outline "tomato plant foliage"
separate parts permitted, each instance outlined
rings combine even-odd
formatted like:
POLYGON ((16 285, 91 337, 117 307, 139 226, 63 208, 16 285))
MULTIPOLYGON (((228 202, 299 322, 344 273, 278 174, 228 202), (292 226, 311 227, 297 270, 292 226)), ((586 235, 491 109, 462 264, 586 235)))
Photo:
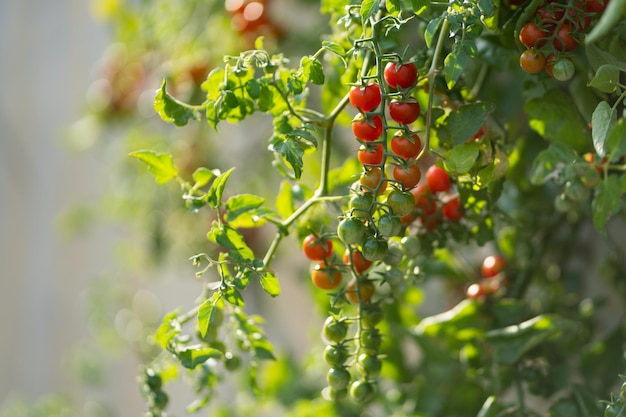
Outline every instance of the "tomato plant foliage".
MULTIPOLYGON (((219 408, 218 390, 229 372, 245 375, 249 386, 232 395, 253 395, 275 415, 512 416, 516 415, 595 416, 624 366, 622 347, 626 339, 622 322, 599 327, 598 316, 604 301, 587 290, 603 279, 591 267, 581 273, 576 259, 593 238, 609 249, 593 252, 608 285, 625 301, 623 240, 615 231, 624 228, 626 133, 623 119, 626 95, 626 27, 623 20, 625 1, 587 2, 560 0, 426 2, 417 0, 321 0, 317 20, 328 23, 326 32, 294 45, 268 12, 279 1, 189 1, 190 6, 206 6, 232 26, 210 40, 225 53, 203 66, 173 66, 157 89, 153 107, 165 126, 209 126, 214 132, 196 141, 229 141, 221 129, 226 123, 241 126, 249 143, 263 143, 271 157, 262 172, 277 189, 252 192, 236 176, 259 176, 245 166, 182 165, 174 151, 139 149, 129 154, 147 166, 158 184, 178 182, 188 217, 210 212, 212 221, 203 233, 214 248, 192 255, 202 289, 196 307, 167 314, 152 338, 164 353, 148 360, 140 379, 151 417, 168 414, 167 389, 175 368, 184 368, 197 399, 187 411, 218 410, 215 415, 256 415, 244 409, 219 408), (247 313, 248 287, 258 284, 271 297, 280 296, 284 280, 295 280, 309 290, 318 312, 327 317, 318 340, 311 340, 309 365, 287 362, 266 334, 261 316, 247 313), (274 268, 286 247, 297 248, 307 280, 274 268), (272 230, 273 240, 262 246, 250 238, 252 229, 272 230), (424 303, 433 285, 446 289, 435 308, 424 303), (219 43, 222 37, 240 37, 241 43, 229 50, 219 43), (271 122, 270 132, 249 128, 260 120, 271 122), (193 85, 183 89, 182 72, 193 85), (149 383, 161 373, 164 384, 149 383)), ((182 19, 174 12, 162 18, 162 50, 182 19)), ((191 58, 200 54, 195 43, 178 48, 191 58)), ((163 0, 142 6, 152 11, 175 2, 163 0)), ((146 29, 146 44, 159 48, 146 29)))

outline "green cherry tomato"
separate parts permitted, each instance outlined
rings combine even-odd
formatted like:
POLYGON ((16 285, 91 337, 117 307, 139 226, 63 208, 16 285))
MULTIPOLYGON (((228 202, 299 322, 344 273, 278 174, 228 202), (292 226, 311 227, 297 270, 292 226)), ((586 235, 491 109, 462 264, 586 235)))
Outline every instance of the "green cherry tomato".
POLYGON ((344 340, 347 334, 348 329, 348 325, 346 321, 342 320, 338 320, 333 317, 328 317, 324 324, 322 333, 325 340, 330 343, 334 342, 336 343, 340 342, 344 340))
POLYGON ((164 391, 158 390, 160 391, 154 391, 153 394, 153 399, 155 407, 162 410, 166 407, 169 401, 169 397, 164 391))
POLYGON ((339 367, 343 366, 348 357, 348 352, 345 346, 338 344, 331 345, 327 345, 324 351, 323 358, 326 364, 332 367, 339 367))
POLYGON ((353 245, 355 244, 360 245, 364 242, 366 235, 366 228, 364 224, 360 219, 354 217, 350 217, 344 219, 339 223, 337 231, 339 238, 347 245, 353 245))
POLYGON ((378 357, 365 353, 359 355, 357 362, 357 369, 360 374, 367 378, 373 378, 377 377, 380 373, 382 366, 382 361, 378 357))
POLYGON ((332 401, 336 401, 344 399, 347 395, 348 394, 348 390, 347 388, 340 390, 336 390, 331 387, 327 387, 322 391, 324 398, 325 398, 332 401))
POLYGON ((366 240, 362 246, 362 254, 364 258, 370 261, 374 262, 382 260, 385 256, 389 247, 387 243, 384 239, 372 237, 366 240))
POLYGON ((224 355, 225 361, 224 359, 224 364, 225 368, 229 371, 234 371, 238 369, 240 367, 241 361, 240 357, 236 355, 231 352, 226 352, 224 355))
POLYGON ((390 207, 393 213, 401 217, 405 216, 411 213, 416 204, 414 196, 409 192, 402 192, 398 190, 392 190, 387 197, 386 202, 390 207))
POLYGON ((365 328, 360 331, 359 338, 360 346, 362 351, 373 355, 377 354, 380 348, 382 342, 382 338, 379 330, 375 328, 365 328))
POLYGON ((568 181, 565 185, 564 193, 567 198, 575 202, 580 203, 584 202, 588 200, 590 196, 590 190, 580 181, 568 181))
POLYGON ((555 79, 562 81, 566 81, 570 80, 573 76, 575 72, 574 64, 570 59, 564 58, 555 62, 552 67, 552 73, 555 79))
POLYGON ((402 222, 398 216, 390 213, 386 213, 379 218, 377 224, 377 228, 380 235, 385 237, 389 237, 396 236, 400 234, 402 230, 402 222))
POLYGON ((363 305, 360 317, 361 323, 363 327, 368 328, 373 328, 377 325, 382 321, 384 317, 384 313, 382 309, 379 304, 375 303, 368 303, 363 305))
POLYGON ((353 401, 359 404, 364 404, 369 402, 374 399, 375 393, 375 387, 371 382, 362 380, 358 380, 353 383, 350 388, 350 395, 353 401))
POLYGON ((384 263, 390 266, 398 266, 402 261, 403 257, 403 253, 399 246, 397 242, 392 242, 388 246, 387 252, 383 260, 384 263))
POLYGON ((420 252, 420 243, 417 237, 413 235, 402 237, 401 241, 401 245, 403 249, 405 255, 409 258, 413 258, 417 256, 420 252))
POLYGON ((357 194, 352 197, 349 203, 349 208, 352 216, 363 218, 367 218, 370 216, 374 201, 374 197, 372 193, 366 193, 362 194, 357 194))
POLYGON ((347 388, 351 381, 351 376, 348 370, 344 367, 333 367, 328 371, 327 376, 327 382, 330 388, 339 391, 347 388))

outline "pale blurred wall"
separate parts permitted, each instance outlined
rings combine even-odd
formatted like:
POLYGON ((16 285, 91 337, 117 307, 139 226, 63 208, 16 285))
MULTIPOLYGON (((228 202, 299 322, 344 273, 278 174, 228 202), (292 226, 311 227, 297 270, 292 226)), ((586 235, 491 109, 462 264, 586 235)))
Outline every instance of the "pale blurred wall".
MULTIPOLYGON (((89 278, 105 271, 110 263, 111 238, 106 231, 78 241, 67 242, 58 237, 58 215, 72 204, 96 195, 103 179, 97 158, 92 155, 72 155, 59 145, 69 123, 79 118, 84 110, 84 98, 94 64, 105 48, 107 36, 104 26, 92 19, 89 0, 0 0, 0 383, 0 405, 9 393, 20 392, 31 402, 48 393, 72 390, 66 361, 72 346, 78 340, 85 325, 78 300, 89 278)), ((119 384, 120 396, 116 402, 123 402, 128 415, 139 415, 142 408, 135 383, 136 364, 120 367, 120 378, 128 380, 130 384, 119 384)))

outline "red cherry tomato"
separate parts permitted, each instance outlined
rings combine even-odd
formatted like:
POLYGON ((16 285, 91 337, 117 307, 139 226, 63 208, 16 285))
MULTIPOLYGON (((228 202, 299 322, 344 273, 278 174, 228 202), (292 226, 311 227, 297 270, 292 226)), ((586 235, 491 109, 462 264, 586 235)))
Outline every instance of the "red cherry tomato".
POLYGON ((372 261, 366 260, 360 251, 353 251, 350 257, 350 252, 347 248, 344 254, 343 259, 344 264, 349 265, 351 264, 355 271, 359 274, 363 273, 365 271, 372 265, 372 261))
POLYGON ((389 62, 384 69, 384 79, 389 86, 396 89, 406 89, 412 86, 416 83, 418 73, 417 68, 413 63, 409 63, 398 65, 394 62, 389 62))
POLYGON ((354 135, 359 139, 366 141, 372 141, 378 139, 382 135, 383 131, 383 127, 382 118, 378 115, 373 116, 370 120, 365 120, 361 114, 360 114, 355 117, 352 123, 352 130, 354 135))
POLYGON ((377 84, 370 84, 363 87, 355 86, 352 87, 349 94, 349 100, 352 106, 364 112, 370 112, 379 106, 382 100, 380 88, 377 84))
POLYGON ((417 164, 413 164, 407 167, 399 166, 394 166, 392 174, 394 180, 398 181, 402 185, 404 189, 414 188, 419 182, 421 178, 421 172, 419 167, 417 164))
POLYGON ((459 221, 463 216, 463 208, 461 205, 459 197, 457 196, 449 201, 443 206, 442 211, 444 217, 452 221, 459 221))
POLYGON ((449 176, 445 170, 433 164, 427 171, 425 175, 427 184, 429 189, 433 192, 445 192, 449 190, 451 186, 450 180, 449 176))
POLYGON ((414 122, 420 115, 421 110, 418 102, 412 98, 407 101, 403 101, 393 100, 389 103, 389 113, 392 119, 397 122, 401 124, 409 124, 414 122))
POLYGON ((552 44, 554 48, 560 51, 570 51, 576 48, 578 41, 573 37, 571 33, 572 31, 569 23, 566 22, 561 25, 556 33, 554 38, 552 44))
POLYGON ((545 45, 547 39, 541 39, 549 36, 549 34, 541 29, 533 22, 530 22, 523 25, 519 33, 519 39, 522 44, 529 48, 540 48, 545 45))
POLYGON ((520 54, 520 67, 526 72, 530 74, 534 74, 538 73, 544 69, 546 60, 545 56, 540 52, 534 49, 529 49, 520 54))
POLYGON ((492 278, 499 274, 504 268, 506 264, 505 260, 502 256, 496 255, 492 255, 485 258, 481 266, 481 275, 485 278, 492 278))
POLYGON ((323 239, 310 233, 304 240, 302 245, 302 249, 304 253, 307 258, 313 261, 322 261, 329 258, 332 255, 333 249, 332 241, 323 239))
POLYGON ((364 165, 379 165, 382 163, 384 154, 384 147, 382 143, 378 142, 368 142, 362 145, 359 149, 357 155, 359 162, 364 165))
POLYGON ((418 135, 416 134, 411 135, 410 138, 402 131, 398 131, 392 138, 390 142, 391 151, 396 155, 405 159, 412 159, 417 157, 422 149, 421 141, 418 135))

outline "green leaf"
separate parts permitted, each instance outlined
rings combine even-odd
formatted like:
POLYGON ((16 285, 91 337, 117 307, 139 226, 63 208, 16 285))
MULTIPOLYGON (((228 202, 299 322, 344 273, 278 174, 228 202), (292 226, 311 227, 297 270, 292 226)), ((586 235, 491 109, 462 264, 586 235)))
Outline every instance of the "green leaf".
POLYGON ((590 44, 595 42, 609 33, 614 26, 618 25, 626 14, 626 0, 613 0, 608 3, 606 10, 601 15, 600 19, 585 39, 585 44, 590 44))
POLYGON ((227 286, 226 288, 221 291, 224 298, 227 302, 235 306, 240 307, 244 307, 245 303, 243 298, 240 293, 235 287, 231 286, 227 286))
POLYGON ((165 122, 172 123, 178 126, 183 126, 188 123, 189 119, 200 120, 200 113, 199 109, 179 101, 168 94, 166 90, 166 82, 164 79, 160 88, 157 92, 154 102, 154 109, 165 122))
POLYGON ((194 188, 200 188, 206 185, 216 176, 215 172, 204 167, 198 167, 192 175, 193 180, 195 181, 194 188))
POLYGON ((451 141, 453 145, 463 144, 481 129, 484 124, 489 114, 495 110, 495 105, 491 103, 480 102, 463 105, 456 110, 450 113, 439 133, 440 137, 445 140, 451 141))
POLYGON ((574 150, 562 144, 552 144, 545 150, 539 153, 533 162, 533 166, 531 170, 531 175, 530 179, 532 184, 537 185, 543 184, 550 180, 559 176, 562 169, 570 164, 577 159, 578 156, 574 150))
POLYGON ((489 331, 485 334, 488 341, 494 348, 497 360, 502 363, 507 364, 514 364, 529 351, 549 340, 559 337, 564 333, 576 330, 576 323, 555 315, 549 314, 546 314, 537 316, 518 324, 507 326, 503 328, 489 331))
POLYGON ((345 48, 341 45, 337 43, 329 41, 323 41, 322 44, 322 48, 323 48, 329 51, 342 58, 343 58, 346 53, 345 48))
POLYGON ((352 2, 349 0, 322 0, 321 3, 320 12, 328 14, 338 12, 343 12, 344 8, 352 2))
POLYGON ((159 153, 149 150, 141 150, 130 153, 129 156, 136 158, 148 165, 148 170, 154 174, 157 183, 162 184, 167 182, 172 179, 177 177, 178 173, 178 169, 174 166, 172 156, 168 154, 159 153))
POLYGON ((414 12, 419 15, 420 14, 424 12, 430 8, 431 2, 430 0, 411 0, 411 4, 414 12))
POLYGON ((336 168, 329 171, 328 177, 329 193, 336 189, 352 184, 357 176, 363 169, 361 165, 356 158, 348 158, 341 167, 336 168))
POLYGON ((305 78, 307 80, 314 84, 323 85, 325 81, 325 78, 322 65, 317 59, 311 56, 304 56, 301 60, 300 64, 305 78))
POLYGON ((229 250, 229 254, 237 259, 240 259, 246 261, 252 261, 255 259, 254 254, 250 248, 249 248, 240 232, 228 225, 220 225, 215 222, 212 228, 207 234, 207 238, 211 241, 229 250))
POLYGON ((425 42, 427 47, 430 48, 433 40, 438 31, 444 17, 445 16, 440 16, 436 18, 431 20, 430 20, 426 27, 424 37, 425 42))
POLYGON ((295 210, 293 198, 292 187, 291 183, 287 180, 283 180, 280 185, 280 189, 276 198, 275 204, 277 212, 284 218, 288 218, 295 210))
POLYGON ((205 337, 208 331, 214 320, 216 307, 215 308, 213 300, 207 298, 200 306, 197 314, 199 330, 202 337, 205 337))
POLYGON ((493 0, 478 0, 478 6, 482 13, 485 17, 490 16, 492 15, 494 11, 494 7, 493 0))
POLYGON ((585 48, 585 52, 592 67, 596 70, 603 65, 608 64, 612 65, 626 72, 626 63, 618 59, 612 54, 599 48, 599 47, 594 44, 588 44, 585 48))
POLYGON ((226 183, 233 172, 235 168, 231 168, 231 169, 220 175, 214 180, 207 194, 207 201, 211 208, 217 208, 221 205, 222 201, 223 192, 225 188, 226 183))
POLYGON ((397 15, 401 10, 401 6, 399 0, 386 0, 385 4, 388 12, 392 15, 397 16, 397 15))
POLYGON ((362 4, 361 2, 360 13, 363 24, 366 24, 370 17, 371 17, 378 11, 380 4, 380 0, 363 0, 362 4))
POLYGON ((574 103, 569 95, 559 89, 552 89, 545 92, 542 97, 537 97, 527 102, 524 107, 525 111, 529 118, 529 124, 534 130, 548 141, 557 143, 562 143, 576 149, 583 150, 588 146, 588 136, 589 134, 587 124, 579 113, 574 103))
POLYGON ((424 318, 416 327, 415 332, 418 335, 422 335, 426 337, 446 336, 452 339, 463 340, 477 336, 480 332, 476 327, 479 323, 479 304, 474 300, 464 299, 452 308, 442 313, 424 318))
POLYGON ((266 272, 261 275, 260 282, 262 287, 270 296, 275 297, 279 295, 281 290, 279 282, 276 276, 270 272, 266 272))
POLYGON ((203 345, 194 345, 192 346, 187 346, 180 349, 175 353, 185 368, 190 369, 195 369, 199 365, 211 358, 218 358, 222 356, 222 352, 216 349, 202 346, 203 345))
POLYGON ((277 153, 291 168, 293 171, 293 176, 297 179, 299 179, 302 173, 304 150, 298 143, 292 140, 286 140, 281 136, 274 136, 270 145, 270 149, 277 153))
POLYGON ((621 119, 613 126, 608 134, 605 144, 605 149, 610 156, 611 161, 617 162, 622 157, 626 154, 626 124, 623 118, 619 118, 621 119))
POLYGON ((252 346, 254 354, 254 358, 260 360, 275 360, 275 357, 273 353, 273 347, 266 338, 262 338, 258 339, 252 339, 252 346))
POLYGON ((287 137, 292 140, 296 140, 303 139, 311 144, 311 146, 316 147, 318 143, 317 139, 310 131, 305 128, 298 128, 293 130, 286 134, 287 137))
POLYGON ((265 200, 261 197, 255 195, 249 194, 241 194, 229 198, 226 203, 227 215, 228 221, 232 221, 239 217, 239 216, 252 210, 254 210, 262 206, 265 200))
POLYGON ((599 156, 603 157, 605 154, 605 143, 608 132, 615 122, 616 117, 616 113, 607 102, 601 101, 597 106, 592 115, 592 136, 594 148, 599 156))
POLYGON ((453 51, 447 55, 444 61, 444 74, 447 85, 449 89, 452 89, 458 80, 460 76, 463 72, 467 63, 467 54, 463 50, 459 49, 453 51))
POLYGON ((587 85, 601 91, 607 93, 612 93, 618 91, 619 86, 620 82, 620 69, 614 65, 608 64, 604 64, 598 68, 595 75, 592 79, 587 85))
POLYGON ((619 211, 622 200, 622 191, 618 177, 614 175, 610 175, 596 186, 596 194, 592 204, 594 225, 597 231, 606 236, 606 225, 609 219, 619 211))
POLYGON ((155 341, 160 345, 162 349, 166 349, 170 341, 176 336, 181 333, 181 328, 179 323, 175 320, 180 311, 176 310, 169 313, 163 318, 162 322, 155 332, 154 337, 155 341))
POLYGON ((448 154, 446 161, 446 164, 453 173, 460 174, 464 174, 470 171, 477 159, 479 154, 479 144, 475 142, 470 142, 455 146, 448 154))

